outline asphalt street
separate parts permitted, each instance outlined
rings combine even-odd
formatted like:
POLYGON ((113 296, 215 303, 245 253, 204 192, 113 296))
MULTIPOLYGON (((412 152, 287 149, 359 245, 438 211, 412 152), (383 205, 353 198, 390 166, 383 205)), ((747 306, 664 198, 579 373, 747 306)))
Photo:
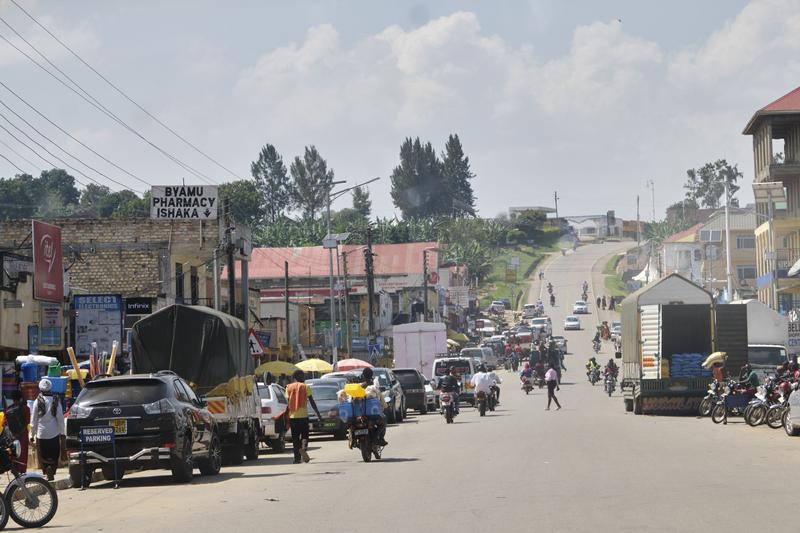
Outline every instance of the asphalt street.
MULTIPOLYGON (((780 430, 748 427, 736 418, 726 427, 714 425, 709 419, 639 416, 625 412, 619 391, 611 399, 587 382, 582 369, 591 352, 591 338, 599 317, 594 304, 582 319, 584 330, 566 333, 569 343, 564 382, 558 395, 565 409, 545 411, 546 393, 537 389, 528 397, 520 390, 516 376, 503 372, 501 406, 482 419, 474 409, 465 408, 452 426, 439 415, 411 416, 406 422, 389 428, 384 460, 367 464, 343 442, 322 438, 312 439, 311 464, 291 465, 291 454, 262 453, 260 460, 225 469, 218 477, 196 477, 190 485, 173 485, 166 471, 127 476, 116 491, 110 483, 97 483, 87 491, 62 490, 59 511, 51 525, 63 531, 191 531, 196 533, 296 527, 306 531, 498 531, 728 531, 752 530, 765 520, 771 530, 796 524, 793 476, 799 461, 800 439, 790 439, 780 430)), ((558 306, 546 307, 558 333, 584 279, 590 282, 590 300, 603 288, 599 273, 608 257, 625 246, 611 243, 583 247, 565 256, 557 255, 543 265, 548 280, 554 283, 558 306)), ((539 285, 535 282, 529 296, 535 302, 539 285)), ((601 313, 599 319, 611 319, 610 312, 601 313)), ((601 356, 612 357, 610 345, 601 356)))

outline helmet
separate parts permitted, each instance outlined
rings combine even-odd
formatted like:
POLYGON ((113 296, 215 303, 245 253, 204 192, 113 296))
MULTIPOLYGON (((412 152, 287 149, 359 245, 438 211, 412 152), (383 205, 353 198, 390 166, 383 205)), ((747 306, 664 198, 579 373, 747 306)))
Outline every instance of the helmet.
POLYGON ((39 388, 41 392, 50 392, 52 389, 52 381, 49 379, 45 377, 40 380, 39 384, 39 388))

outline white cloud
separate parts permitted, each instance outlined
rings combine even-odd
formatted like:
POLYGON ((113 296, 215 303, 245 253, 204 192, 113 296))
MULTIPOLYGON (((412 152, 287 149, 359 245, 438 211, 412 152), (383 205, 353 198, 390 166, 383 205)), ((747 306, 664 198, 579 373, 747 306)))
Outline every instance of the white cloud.
MULTIPOLYGON (((71 56, 68 52, 41 28, 33 23, 18 11, 12 12, 10 7, 1 6, 0 12, 6 21, 29 42, 52 61, 56 61, 71 56)), ((50 17, 46 16, 39 16, 34 13, 38 20, 55 35, 79 54, 87 54, 96 50, 99 46, 99 40, 95 34, 84 21, 74 26, 63 26, 50 17)), ((0 66, 6 67, 25 64, 32 65, 26 57, 6 42, 0 39, 0 66)), ((6 25, 0 23, 0 35, 40 63, 47 66, 45 61, 6 25)))

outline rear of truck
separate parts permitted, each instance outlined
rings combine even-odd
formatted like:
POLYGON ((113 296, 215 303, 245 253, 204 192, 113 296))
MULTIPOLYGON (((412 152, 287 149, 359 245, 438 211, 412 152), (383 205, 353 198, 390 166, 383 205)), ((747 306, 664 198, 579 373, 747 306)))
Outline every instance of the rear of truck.
POLYGON ((216 387, 203 397, 206 407, 216 421, 223 449, 223 458, 228 462, 234 464, 240 464, 243 458, 250 460, 257 459, 259 443, 262 439, 260 418, 261 414, 261 403, 252 376, 233 378, 224 384, 216 387))

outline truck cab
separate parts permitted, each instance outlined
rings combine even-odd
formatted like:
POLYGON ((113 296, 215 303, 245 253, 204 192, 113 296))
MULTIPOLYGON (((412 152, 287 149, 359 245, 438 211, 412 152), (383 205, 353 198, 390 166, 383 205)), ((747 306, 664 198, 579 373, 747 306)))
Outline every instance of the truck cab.
POLYGON ((788 352, 785 346, 776 344, 748 344, 748 361, 753 369, 758 375, 762 383, 766 377, 775 373, 776 368, 789 360, 788 352))

